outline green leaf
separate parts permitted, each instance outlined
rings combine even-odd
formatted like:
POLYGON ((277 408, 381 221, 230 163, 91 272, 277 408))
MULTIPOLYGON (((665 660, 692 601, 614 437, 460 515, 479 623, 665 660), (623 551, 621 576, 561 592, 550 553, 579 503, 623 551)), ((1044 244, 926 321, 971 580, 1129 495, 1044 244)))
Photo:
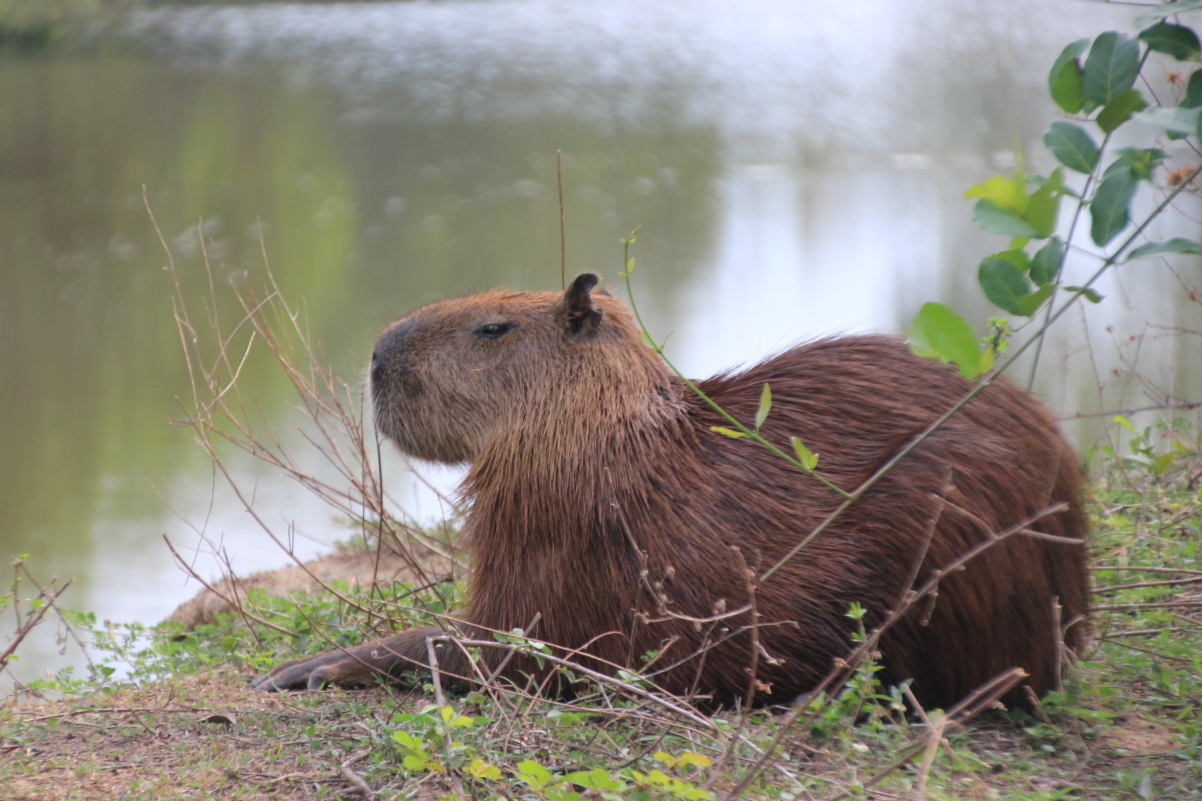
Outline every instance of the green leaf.
POLYGON ((1018 299, 1019 314, 1023 316, 1030 317, 1037 311, 1052 294, 1056 289, 1055 285, 1049 283, 1042 286, 1033 292, 1018 299))
POLYGON ((807 470, 812 471, 816 468, 819 460, 819 454, 815 454, 808 449, 802 442, 800 438, 795 436, 790 439, 794 451, 798 460, 807 470))
POLYGON ((1064 253, 1063 243, 1058 237, 1054 237, 1036 253, 1030 262, 1029 275, 1034 284, 1041 285, 1055 283, 1064 253))
POLYGON ((714 432, 733 439, 744 438, 747 434, 721 426, 711 426, 710 430, 714 432))
POLYGON ((1159 477, 1171 467, 1174 462, 1176 457, 1176 453, 1169 451, 1155 458, 1152 463, 1151 468, 1154 476, 1159 477))
MULTIPOLYGON (((1191 74, 1183 97, 1180 103, 1180 109, 1196 109, 1202 106, 1202 69, 1196 69, 1191 74)), ((1168 139, 1175 140, 1185 138, 1194 131, 1167 130, 1166 134, 1168 139)))
POLYGON ((1106 134, 1112 132, 1132 117, 1135 112, 1141 111, 1148 106, 1137 89, 1132 88, 1118 94, 1110 101, 1106 105, 1098 115, 1095 121, 1106 134))
POLYGON ((1117 415, 1112 418, 1114 422, 1119 424, 1128 430, 1132 435, 1138 436, 1138 432, 1130 422, 1125 417, 1117 415))
POLYGON ((517 765, 518 771, 518 778, 537 790, 544 788, 552 781, 552 776, 550 772, 540 764, 531 760, 524 760, 517 765))
POLYGON ((1177 237, 1163 242, 1144 244, 1132 250, 1126 259, 1127 262, 1149 258, 1164 254, 1181 254, 1179 253, 1202 255, 1202 244, 1190 239, 1177 237))
POLYGON ((580 801, 582 797, 581 794, 573 790, 569 790, 565 788, 545 791, 545 795, 548 801, 580 801))
POLYGON ((1001 175, 996 175, 981 183, 971 186, 963 195, 967 198, 978 197, 989 201, 999 208, 1020 217, 1026 212, 1028 201, 1025 176, 1018 174, 1011 178, 1001 175))
POLYGON ((496 631, 492 633, 493 638, 499 642, 510 644, 524 644, 525 640, 524 631, 519 628, 514 628, 508 633, 496 631))
POLYGON ((1153 125, 1170 131, 1174 131, 1189 135, 1195 135, 1198 129, 1199 111, 1202 109, 1181 107, 1174 108, 1152 107, 1132 115, 1135 120, 1153 125))
POLYGON ((428 756, 424 753, 419 755, 415 754, 403 757, 403 766, 407 769, 413 771, 421 770, 427 766, 428 760, 428 756))
POLYGON ((474 758, 467 769, 467 772, 476 777, 494 781, 500 778, 502 774, 499 768, 489 764, 480 758, 474 758))
POLYGON ((1044 142, 1059 162, 1070 169, 1088 175, 1096 166, 1099 154, 1098 147, 1088 133, 1079 126, 1066 122, 1053 122, 1044 136, 1044 142))
POLYGON ((1078 57, 1084 53, 1089 43, 1089 39, 1081 39, 1070 44, 1065 48, 1055 62, 1048 76, 1049 91, 1054 102, 1067 113, 1075 114, 1083 109, 1085 98, 1082 88, 1082 69, 1078 57))
POLYGON ((987 198, 980 199, 974 208, 972 220, 978 227, 988 232, 1012 236, 1035 237, 1040 234, 1033 226, 1017 214, 999 206, 993 201, 987 198))
POLYGON ((1179 105, 1183 108, 1195 108, 1202 107, 1202 70, 1195 70, 1190 76, 1183 99, 1179 105))
POLYGON ((1057 219, 1062 178, 1061 170, 1057 168, 1047 180, 1029 198, 1028 209, 1023 219, 1037 232, 1037 238, 1045 238, 1051 235, 1055 228, 1057 219))
POLYGON ((976 370, 977 374, 983 374, 988 372, 993 366, 995 358, 995 352, 993 348, 988 346, 981 349, 981 351, 976 370))
POLYGON ((1109 175, 1101 181, 1090 203, 1091 225, 1091 237, 1097 246, 1104 246, 1126 227, 1129 221, 1129 204, 1139 183, 1129 170, 1121 170, 1109 175))
POLYGON ((1167 152, 1157 149, 1139 149, 1128 147, 1113 151, 1117 158, 1107 169, 1103 176, 1103 180, 1113 173, 1125 168, 1137 179, 1150 180, 1152 171, 1161 163, 1171 157, 1167 152))
POLYGON ((1166 54, 1179 61, 1198 61, 1202 53, 1202 45, 1193 30, 1184 26, 1161 21, 1140 32, 1138 38, 1146 44, 1149 49, 1166 54))
POLYGON ((1095 39, 1083 68, 1082 89, 1086 99, 1103 106, 1116 96, 1133 86, 1139 66, 1139 42, 1119 33, 1111 31, 1099 35, 1095 39))
POLYGON ((1064 289, 1071 292, 1079 292, 1084 298, 1092 303, 1098 303, 1105 298, 1091 288, 1072 286, 1066 286, 1064 289))
POLYGON ((1002 259, 1008 261, 1016 267, 1020 272, 1024 274, 1029 270, 1030 262, 1028 255, 1022 249, 1013 249, 991 254, 990 258, 1002 259))
POLYGON ((907 333, 907 343, 915 354, 924 358, 934 358, 943 363, 955 363, 966 378, 975 379, 980 373, 981 349, 973 330, 954 310, 944 304, 929 302, 924 304, 907 333))
POLYGON ((702 767, 708 767, 712 765, 711 760, 706 756, 689 752, 683 752, 679 758, 680 765, 694 765, 702 767))
POLYGON ((1012 262, 1005 259, 986 257, 980 263, 978 273, 979 282, 988 299, 997 306, 1011 313, 1026 316, 1020 303, 1020 299, 1030 294, 1032 290, 1023 274, 1012 262))
POLYGON ((596 768, 590 771, 581 771, 570 773, 563 777, 565 781, 591 789, 604 791, 619 792, 628 788, 626 782, 612 778, 602 768, 596 768))
POLYGON ((764 383, 758 407, 755 418, 755 431, 758 432, 767 418, 772 405, 771 391, 768 383, 764 383))
POLYGON ((1136 17, 1133 24, 1136 28, 1141 28, 1155 20, 1194 9, 1202 8, 1202 0, 1180 0, 1177 2, 1167 3, 1155 6, 1136 17))

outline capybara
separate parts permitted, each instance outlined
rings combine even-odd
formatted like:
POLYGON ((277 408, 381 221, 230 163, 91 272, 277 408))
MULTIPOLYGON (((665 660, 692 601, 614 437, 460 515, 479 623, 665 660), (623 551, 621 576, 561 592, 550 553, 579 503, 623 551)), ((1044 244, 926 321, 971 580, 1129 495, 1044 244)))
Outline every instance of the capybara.
MULTIPOLYGON (((748 695, 752 642, 750 610, 715 622, 697 622, 749 604, 745 565, 762 575, 840 504, 842 496, 747 438, 732 439, 710 429, 730 425, 671 371, 645 343, 630 313, 586 272, 561 293, 494 291, 426 306, 386 328, 375 347, 370 370, 377 428, 407 454, 437 462, 471 464, 461 490, 470 504, 462 533, 472 572, 466 608, 455 624, 460 633, 479 640, 539 621, 530 635, 594 669, 638 668, 645 654, 663 650, 652 667, 656 684, 669 692, 707 696, 711 705, 734 704, 748 695)), ((916 569, 915 587, 974 546, 1060 501, 1068 506, 1029 527, 1072 543, 1020 534, 1008 538, 941 580, 936 596, 913 607, 879 642, 886 683, 913 678, 912 689, 922 704, 946 707, 1001 671, 1020 666, 1037 694, 1055 687, 1061 643, 1072 649, 1083 642, 1088 593, 1081 465, 1046 410, 1022 389, 998 379, 918 446, 789 562, 754 589, 760 647, 754 703, 783 703, 812 688, 851 647, 850 603, 863 605, 869 629, 896 607, 916 569), (1063 631, 1055 629, 1057 598, 1063 631)), ((788 453, 793 435, 821 457, 816 472, 848 493, 972 389, 956 368, 914 356, 900 341, 882 336, 852 336, 805 343, 748 368, 697 382, 696 386, 735 418, 752 424, 765 382, 774 402, 760 433, 788 453)), ((286 662, 254 683, 260 690, 358 684, 428 666, 427 643, 441 628, 406 631, 382 641, 286 662)), ((447 641, 436 650, 441 671, 470 679, 475 674, 462 649, 447 641)), ((516 679, 551 670, 521 656, 506 663, 502 674, 516 679)), ((484 663, 496 669, 506 654, 484 648, 484 663)))

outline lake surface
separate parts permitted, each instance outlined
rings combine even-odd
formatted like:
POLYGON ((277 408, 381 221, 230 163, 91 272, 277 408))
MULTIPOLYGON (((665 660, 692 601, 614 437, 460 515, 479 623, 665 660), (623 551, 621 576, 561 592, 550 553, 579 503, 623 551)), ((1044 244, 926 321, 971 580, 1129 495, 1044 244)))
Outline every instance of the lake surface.
MULTIPOLYGON (((143 186, 198 309, 205 294, 199 229, 218 277, 262 274, 261 232, 275 275, 340 374, 358 382, 379 329, 425 301, 502 284, 524 289, 557 289, 560 269, 555 152, 562 149, 568 273, 592 269, 617 282, 621 237, 640 224, 635 288, 649 325, 684 371, 698 376, 763 356, 805 338, 854 331, 903 332, 925 300, 949 302, 973 322, 997 313, 976 288, 976 262, 1006 242, 974 229, 964 188, 1016 163, 1018 143, 1031 173, 1052 169, 1040 137, 1055 114, 1045 96, 1046 71, 1065 43, 1112 28, 1129 32, 1133 11, 1067 0, 862 2, 544 2, 540 0, 455 1, 165 10, 133 17, 121 37, 86 54, 4 57, 0 68, 0 558, 21 554, 39 578, 75 578, 64 604, 115 620, 157 621, 197 590, 172 563, 163 535, 191 555, 201 529, 225 548, 240 573, 282 564, 286 559, 233 497, 185 428, 170 425, 190 391, 160 245, 143 204, 143 186)), ((1180 398, 1202 399, 1202 346, 1148 325, 1199 329, 1198 310, 1182 289, 1202 280, 1197 259, 1127 266, 1100 287, 1105 303, 1065 317, 1047 346, 1036 391, 1064 415, 1146 403, 1145 390, 1171 388, 1180 398), (1135 366, 1139 376, 1122 382, 1109 374, 1135 366)), ((347 531, 302 486, 232 451, 226 463, 270 525, 296 530, 298 554, 314 555, 347 531)), ((241 384, 307 465, 321 462, 296 433, 289 381, 265 359, 249 361, 241 384)), ((61 656, 50 626, 23 647, 13 674, 24 680, 81 660, 72 650, 61 656)), ((418 519, 435 519, 442 505, 392 456, 384 467, 395 496, 418 519)), ((1188 198, 1155 235, 1197 236, 1202 209, 1188 198)), ((1083 447, 1103 432, 1093 417, 1069 428, 1083 447)), ((1094 269, 1084 254, 1069 264, 1071 280, 1094 269)), ((437 486, 454 486, 454 471, 433 470, 437 486)), ((195 554, 202 574, 217 570, 212 555, 195 554)), ((1191 161, 1178 142, 1171 167, 1191 161)), ((1152 90, 1168 91, 1152 69, 1152 90)))

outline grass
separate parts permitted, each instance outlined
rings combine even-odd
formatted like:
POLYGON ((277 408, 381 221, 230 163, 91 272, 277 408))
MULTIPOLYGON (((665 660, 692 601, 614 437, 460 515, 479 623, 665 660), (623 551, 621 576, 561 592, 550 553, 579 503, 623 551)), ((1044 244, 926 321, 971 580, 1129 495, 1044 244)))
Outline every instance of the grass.
MULTIPOLYGON (((436 686, 281 694, 251 693, 244 682, 285 658, 359 640, 381 620, 365 611, 372 602, 390 606, 394 625, 418 625, 457 602, 458 585, 443 584, 412 595, 400 584, 382 600, 349 590, 291 601, 253 596, 254 613, 273 626, 229 618, 178 640, 137 626, 99 627, 86 615, 73 618, 109 656, 132 666, 130 676, 117 682, 100 670, 84 681, 67 674, 32 687, 30 700, 0 711, 0 786, 6 799, 225 798, 237 799, 361 797, 366 789, 379 798, 694 799, 726 797, 780 730, 784 710, 755 711, 744 721, 736 709, 713 717, 672 711, 657 694, 639 693, 636 677, 588 687, 570 704, 535 696, 525 687, 495 685, 445 699, 436 686)), ((742 793, 747 798, 813 799, 853 798, 1202 799, 1202 493, 1188 482, 1200 466, 1196 454, 1154 479, 1150 471, 1114 472, 1095 485, 1093 571, 1096 587, 1095 639, 1069 673, 1064 691, 1044 698, 1034 717, 1020 711, 992 712, 961 728, 936 713, 906 714, 902 694, 876 684, 873 664, 865 663, 836 698, 825 699, 783 738, 783 746, 742 793)), ((515 648, 537 648, 533 642, 514 636, 515 648)))

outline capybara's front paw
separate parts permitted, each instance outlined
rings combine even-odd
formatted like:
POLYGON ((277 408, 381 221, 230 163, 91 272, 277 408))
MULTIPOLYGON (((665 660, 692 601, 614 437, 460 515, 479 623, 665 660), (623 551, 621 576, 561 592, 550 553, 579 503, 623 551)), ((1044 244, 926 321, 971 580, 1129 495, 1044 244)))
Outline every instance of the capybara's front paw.
POLYGON ((441 629, 429 628, 407 631, 389 638, 345 649, 336 650, 284 662, 267 674, 251 682, 252 689, 267 691, 298 690, 302 689, 315 690, 330 685, 347 688, 369 686, 380 678, 391 679, 405 671, 427 670, 427 638, 442 635, 441 629))
POLYGON ((282 663, 270 672, 252 681, 251 689, 264 691, 303 690, 317 690, 329 685, 344 687, 364 686, 372 681, 373 669, 344 651, 331 651, 282 663))

